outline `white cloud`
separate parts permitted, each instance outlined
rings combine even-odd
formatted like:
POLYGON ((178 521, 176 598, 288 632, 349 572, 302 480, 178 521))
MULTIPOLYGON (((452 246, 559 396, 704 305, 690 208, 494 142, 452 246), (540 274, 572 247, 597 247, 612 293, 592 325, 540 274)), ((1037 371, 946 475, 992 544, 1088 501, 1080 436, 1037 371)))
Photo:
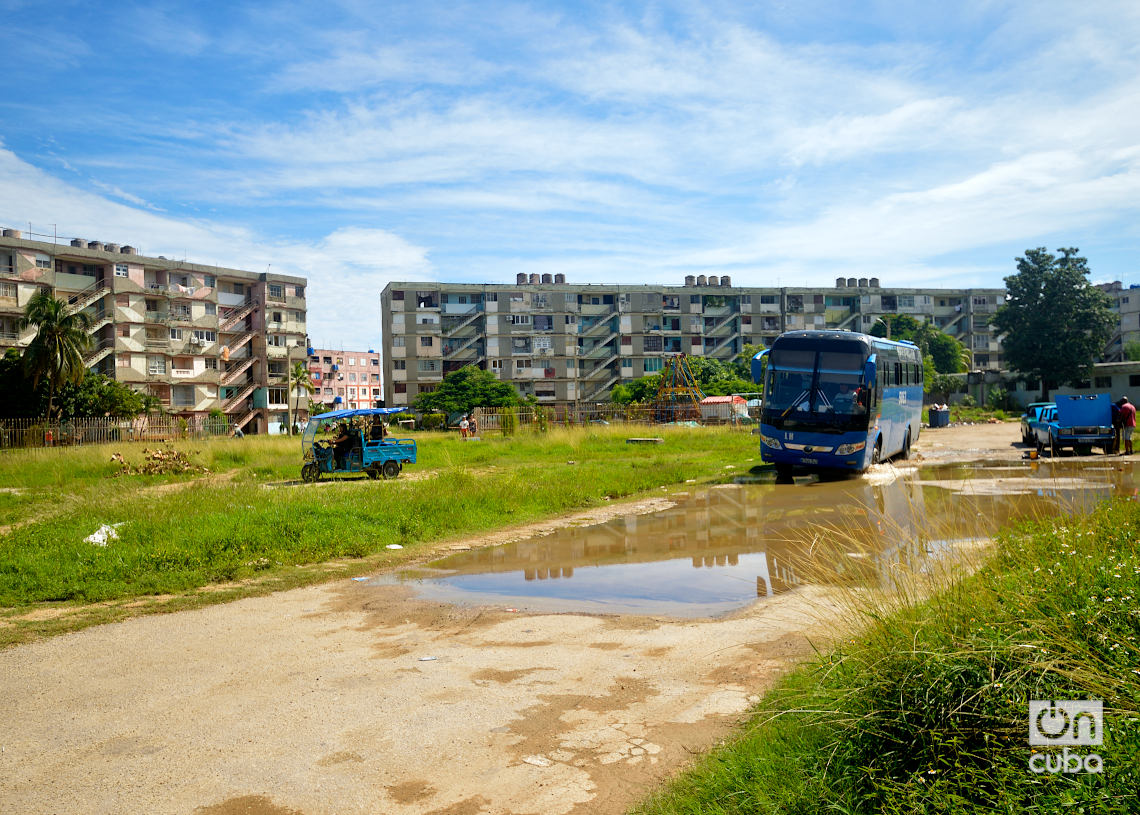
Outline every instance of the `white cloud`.
POLYGON ((181 220, 115 202, 72 186, 27 163, 0 146, 0 185, 7 193, 0 198, 0 224, 25 229, 30 220, 33 230, 43 235, 58 231, 62 239, 77 236, 136 246, 143 254, 184 259, 196 263, 261 272, 267 269, 308 278, 308 329, 314 342, 328 341, 347 348, 375 347, 379 342, 379 295, 389 279, 424 279, 432 270, 426 251, 385 230, 344 227, 313 241, 276 238, 256 234, 251 230, 207 220, 181 220))

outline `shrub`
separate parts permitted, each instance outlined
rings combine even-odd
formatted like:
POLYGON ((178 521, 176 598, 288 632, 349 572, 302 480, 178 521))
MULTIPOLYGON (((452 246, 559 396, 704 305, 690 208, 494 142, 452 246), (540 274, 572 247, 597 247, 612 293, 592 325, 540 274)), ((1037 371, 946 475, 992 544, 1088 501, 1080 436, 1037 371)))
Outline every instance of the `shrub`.
POLYGON ((421 427, 426 430, 431 430, 446 429, 447 417, 444 413, 428 413, 423 415, 421 422, 421 427))

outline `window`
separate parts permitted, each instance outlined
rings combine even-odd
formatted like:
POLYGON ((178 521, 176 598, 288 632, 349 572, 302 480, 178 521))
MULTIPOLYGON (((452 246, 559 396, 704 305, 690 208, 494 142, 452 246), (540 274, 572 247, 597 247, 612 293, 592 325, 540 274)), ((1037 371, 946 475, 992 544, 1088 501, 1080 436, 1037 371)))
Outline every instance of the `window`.
POLYGON ((203 343, 214 343, 217 339, 217 335, 215 331, 198 329, 193 331, 193 337, 203 343))
POLYGON ((330 356, 327 356, 323 357, 323 364, 328 365, 329 365, 333 364, 333 360, 330 356))
POLYGON ((218 360, 215 358, 205 358, 204 363, 205 363, 204 367, 208 370, 218 370, 218 360))
POLYGON ((773 305, 777 304, 777 295, 760 295, 760 301, 761 305, 773 305))
POLYGON ((349 387, 348 390, 348 396, 354 398, 356 395, 356 388, 354 387, 349 387))
POLYGON ((18 293, 16 284, 8 282, 0 282, 0 297, 15 298, 17 297, 18 293))
POLYGON ((491 362, 491 370, 501 370, 503 366, 503 360, 499 359, 492 359, 491 362))
POLYGON ((356 364, 356 358, 349 357, 347 360, 348 365, 353 366, 357 365, 356 364))
POLYGON ((552 342, 551 337, 547 336, 541 337, 533 337, 533 348, 537 350, 550 350, 552 346, 552 342))
POLYGON ((149 299, 145 301, 145 308, 147 312, 157 312, 159 309, 159 301, 149 299))
POLYGON ((35 264, 37 268, 46 269, 52 268, 51 260, 49 256, 42 254, 37 254, 35 258, 35 264))
POLYGON ((205 305, 205 315, 213 316, 217 314, 217 306, 215 303, 207 302, 205 305))
POLYGON ((204 286, 209 287, 216 287, 216 277, 211 275, 204 275, 203 282, 204 286))
POLYGON ((280 284, 268 284, 267 288, 269 297, 275 299, 283 299, 284 295, 284 287, 280 284))
POLYGON ((531 325, 531 315, 523 314, 512 314, 510 316, 511 324, 516 325, 531 325))
POLYGON ((419 338, 421 347, 433 347, 433 337, 428 336, 424 336, 419 338))
POLYGON ((644 360, 643 367, 646 374, 657 372, 661 370, 663 365, 663 360, 660 358, 653 358, 644 360))
POLYGON ((118 336, 123 337, 130 337, 130 325, 120 325, 118 328, 118 336))
POLYGON ((323 388, 322 394, 326 395, 333 395, 333 390, 331 387, 329 387, 323 388))
POLYGON ((628 358, 623 358, 621 361, 621 368, 632 368, 632 359, 628 358))
POLYGON ((394 360, 393 363, 394 370, 406 370, 406 360, 394 360))
POLYGON ((131 354, 118 354, 116 357, 116 367, 131 367, 131 354))
POLYGON ((643 339, 643 349, 647 352, 658 352, 662 350, 663 346, 662 336, 645 336, 643 339))
POLYGON ((1111 376, 1097 376, 1094 380, 1096 389, 1111 389, 1111 376))
POLYGON ((973 305, 978 306, 983 306, 988 304, 988 298, 985 296, 976 296, 972 298, 973 305))
POLYGON ((484 294, 484 302, 497 302, 497 293, 493 292, 484 294))
POLYGON ((423 372, 437 372, 439 369, 439 360, 430 359, 428 360, 419 360, 417 364, 418 371, 423 372))
POLYGON ((699 305, 701 302, 701 295, 690 295, 690 305, 699 305))
POLYGON ((302 286, 295 286, 295 296, 298 298, 305 298, 305 288, 302 286))
POLYGON ((525 297, 523 293, 511 293, 509 298, 511 303, 525 303, 525 297))
POLYGON ((914 307, 915 303, 914 296, 908 295, 899 295, 897 298, 897 306, 901 308, 914 307))
POLYGON ((127 264, 114 264, 114 276, 119 277, 128 277, 129 273, 129 268, 127 264))
POLYGON ((284 375, 286 371, 284 362, 278 361, 271 361, 268 366, 268 374, 277 376, 284 375))
POLYGON ((169 338, 172 340, 180 340, 184 339, 183 329, 179 328, 169 328, 169 338))
POLYGON ((268 389, 268 401, 272 404, 282 404, 286 403, 286 388, 272 387, 268 389))
POLYGON ((405 336, 394 336, 391 343, 393 347, 405 347, 405 336))
POLYGON ((321 371, 311 371, 311 379, 315 382, 319 382, 322 377, 321 371))
POLYGON ((373 373, 371 376, 371 381, 377 383, 381 382, 380 381, 380 375, 377 373, 373 373))
POLYGON ((287 347, 286 336, 275 334, 266 336, 266 342, 267 346, 280 347, 287 347))
POLYGON ((520 358, 520 359, 515 360, 515 368, 520 371, 527 369, 531 367, 531 363, 529 359, 520 358))
POLYGON ((281 311, 277 311, 272 312, 271 321, 278 323, 283 322, 283 316, 281 311))
POLYGON ((406 384, 402 383, 394 383, 394 393, 401 394, 406 393, 407 389, 406 384))
POLYGON ((348 374, 349 381, 355 383, 356 381, 356 375, 354 372, 348 374))
POLYGON ((172 403, 174 407, 188 408, 193 407, 195 403, 193 386, 185 385, 177 385, 172 388, 172 403))
POLYGON ((380 363, 380 362, 379 358, 371 358, 370 362, 372 366, 379 367, 380 363))
POLYGON ((745 305, 751 305, 751 295, 741 295, 739 300, 740 304, 745 305))
POLYGON ((150 356, 148 359, 148 375, 161 375, 166 373, 166 358, 162 356, 150 356))
POLYGON ((372 390, 372 394, 374 397, 378 397, 381 395, 380 390, 379 388, 373 388, 372 390))
POLYGON ((244 284, 240 282, 235 282, 231 284, 232 292, 239 295, 244 294, 245 290, 244 288, 244 284))
POLYGON ((1140 386, 1140 374, 1131 374, 1129 377, 1129 385, 1134 387, 1136 386, 1140 386))
POLYGON ((404 301, 404 291, 400 290, 393 290, 392 295, 392 301, 404 301))

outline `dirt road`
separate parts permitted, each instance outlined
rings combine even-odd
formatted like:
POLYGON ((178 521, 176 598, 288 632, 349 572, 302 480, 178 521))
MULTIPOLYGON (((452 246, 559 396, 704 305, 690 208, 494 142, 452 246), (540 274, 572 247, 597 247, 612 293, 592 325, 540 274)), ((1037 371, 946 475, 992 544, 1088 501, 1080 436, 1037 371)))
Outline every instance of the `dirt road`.
MULTIPOLYGON (((573 615, 528 615, 501 609, 460 609, 411 601, 398 588, 344 581, 199 610, 134 619, 1 652, 0 810, 24 813, 366 813, 475 815, 479 813, 619 813, 721 736, 790 664, 811 654, 810 644, 835 636, 836 598, 820 587, 802 587, 728 618, 700 621, 573 615)), ((1004 424, 924 432, 916 451, 925 458, 1019 456, 1016 425, 1004 424)))

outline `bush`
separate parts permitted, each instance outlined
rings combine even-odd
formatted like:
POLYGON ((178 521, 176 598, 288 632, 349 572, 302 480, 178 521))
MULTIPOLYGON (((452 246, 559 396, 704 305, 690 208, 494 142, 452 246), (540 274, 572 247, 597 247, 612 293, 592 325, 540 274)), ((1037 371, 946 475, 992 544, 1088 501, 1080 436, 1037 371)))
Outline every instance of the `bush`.
POLYGON ((973 396, 967 393, 960 401, 959 404, 961 407, 972 408, 977 406, 977 403, 973 396))
POLYGON ((986 402, 988 407, 992 410, 1004 409, 1008 401, 1008 392, 1002 387, 995 385, 988 391, 986 402))
POLYGON ((420 423, 422 428, 426 430, 431 430, 446 429, 447 421, 447 416, 442 413, 428 413, 423 415, 420 423))
POLYGON ((518 425, 517 410, 514 406, 503 409, 500 419, 500 425, 501 431, 504 436, 512 436, 517 430, 518 425))

